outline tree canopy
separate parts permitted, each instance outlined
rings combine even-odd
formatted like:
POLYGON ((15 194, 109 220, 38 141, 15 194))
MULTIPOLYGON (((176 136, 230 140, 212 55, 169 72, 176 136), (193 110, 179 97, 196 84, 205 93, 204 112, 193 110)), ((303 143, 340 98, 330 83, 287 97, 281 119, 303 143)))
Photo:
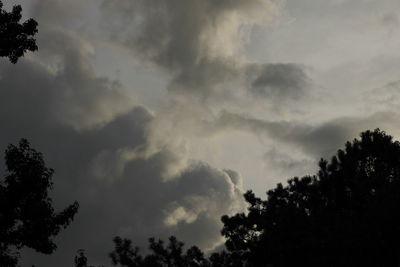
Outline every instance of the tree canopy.
POLYGON ((400 189, 400 143, 392 140, 392 137, 378 129, 374 131, 366 131, 361 134, 361 139, 346 143, 344 150, 339 150, 329 162, 323 159, 319 163, 319 170, 317 175, 291 179, 286 186, 278 184, 276 188, 267 192, 267 200, 261 200, 250 191, 245 194, 245 199, 249 203, 248 214, 241 213, 231 217, 226 216, 222 218, 224 225, 222 233, 227 239, 226 246, 230 252, 241 255, 242 266, 265 266, 269 264, 276 267, 293 266, 399 266, 400 262, 400 189))
POLYGON ((140 255, 138 247, 133 248, 130 240, 118 237, 114 238, 115 249, 110 255, 113 264, 125 267, 162 267, 166 266, 171 267, 190 267, 207 266, 208 262, 203 253, 198 247, 194 246, 184 251, 183 246, 185 245, 173 236, 169 238, 169 243, 165 246, 162 240, 157 241, 153 238, 149 238, 149 248, 151 253, 145 256, 140 255))
POLYGON ((37 28, 38 24, 34 19, 29 19, 22 23, 20 23, 22 16, 21 14, 22 10, 21 6, 19 5, 14 6, 11 12, 8 12, 3 9, 3 4, 0 0, 0 57, 8 57, 12 63, 16 63, 20 57, 22 57, 26 51, 36 51, 38 48, 36 44, 36 40, 32 37, 38 32, 37 28))
POLYGON ((22 139, 17 146, 9 145, 5 153, 5 160, 7 171, 5 176, 0 182, 0 266, 9 267, 16 266, 18 261, 19 255, 18 251, 24 247, 28 247, 42 253, 49 254, 53 252, 57 247, 52 238, 57 235, 62 228, 66 228, 73 219, 78 209, 78 202, 74 203, 58 213, 54 211, 52 200, 49 196, 49 191, 53 186, 52 178, 54 170, 46 167, 41 153, 31 148, 28 140, 22 139))

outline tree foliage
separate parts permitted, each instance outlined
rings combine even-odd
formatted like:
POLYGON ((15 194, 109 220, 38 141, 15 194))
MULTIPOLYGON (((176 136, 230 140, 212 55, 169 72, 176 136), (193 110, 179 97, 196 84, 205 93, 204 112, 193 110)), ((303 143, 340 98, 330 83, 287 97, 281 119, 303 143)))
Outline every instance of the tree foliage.
POLYGON ((76 202, 66 208, 62 212, 55 213, 49 193, 53 185, 52 178, 54 170, 46 167, 41 153, 31 148, 28 140, 22 139, 17 146, 9 145, 5 153, 5 160, 7 171, 5 176, 0 182, 0 267, 16 266, 19 256, 18 251, 24 247, 28 247, 42 253, 49 254, 56 250, 56 245, 53 241, 53 237, 57 235, 62 228, 66 228, 73 219, 78 209, 78 203, 76 202))
POLYGON ((34 19, 29 19, 22 23, 20 23, 22 16, 21 14, 22 10, 21 6, 19 5, 14 6, 11 12, 3 11, 3 4, 0 0, 0 57, 8 57, 12 63, 16 63, 21 56, 23 56, 26 51, 36 51, 38 48, 36 44, 36 40, 32 37, 38 32, 37 28, 38 24, 34 19))
POLYGON ((228 252, 224 251, 212 253, 209 257, 206 257, 202 251, 195 245, 184 251, 184 243, 179 241, 173 236, 171 236, 167 245, 161 240, 156 241, 153 237, 149 239, 149 247, 150 253, 144 256, 140 254, 140 249, 137 247, 132 247, 132 242, 128 239, 123 239, 119 237, 114 238, 114 243, 115 247, 114 251, 110 253, 110 257, 114 266, 125 267, 237 267, 242 266, 242 260, 241 255, 234 252, 228 252))
POLYGON ((156 241, 153 237, 149 239, 149 249, 152 252, 145 256, 140 255, 137 247, 133 248, 130 240, 118 237, 114 238, 115 249, 110 255, 113 265, 117 266, 126 267, 190 267, 209 266, 208 262, 203 253, 198 247, 194 246, 184 251, 182 242, 178 241, 175 237, 171 236, 167 245, 161 240, 156 241))
POLYGON ((88 261, 86 255, 85 256, 85 251, 82 249, 81 249, 77 251, 77 255, 76 255, 74 260, 75 264, 75 267, 94 267, 96 266, 88 265, 88 261))
POLYGON ((224 225, 222 232, 227 239, 226 246, 230 252, 239 255, 242 260, 242 266, 265 266, 269 264, 276 267, 299 266, 399 266, 400 262, 400 185, 400 143, 393 141, 391 137, 378 129, 374 131, 366 131, 361 134, 361 139, 346 143, 344 150, 339 150, 329 162, 322 159, 319 164, 319 171, 317 175, 291 179, 286 186, 278 184, 276 188, 267 192, 267 200, 261 200, 250 191, 245 194, 245 198, 249 205, 247 214, 241 213, 231 217, 226 216, 222 218, 224 225))

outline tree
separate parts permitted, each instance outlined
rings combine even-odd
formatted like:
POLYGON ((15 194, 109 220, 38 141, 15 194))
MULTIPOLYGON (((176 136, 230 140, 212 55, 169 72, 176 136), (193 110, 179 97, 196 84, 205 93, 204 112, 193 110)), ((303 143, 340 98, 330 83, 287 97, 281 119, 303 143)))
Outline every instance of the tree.
POLYGON ((193 246, 184 251, 184 243, 179 241, 173 235, 169 239, 169 243, 165 246, 162 240, 157 241, 153 238, 149 239, 149 245, 150 253, 144 256, 141 255, 138 247, 133 248, 131 240, 118 237, 113 238, 115 248, 113 252, 109 254, 110 257, 114 266, 127 267, 242 267, 242 261, 239 254, 231 253, 224 251, 212 253, 209 258, 205 257, 203 252, 197 247, 193 246))
POLYGON ((164 247, 164 242, 161 240, 156 241, 153 237, 149 239, 149 248, 151 253, 145 256, 141 256, 137 247, 133 248, 130 240, 118 237, 114 238, 115 249, 110 255, 113 265, 124 267, 200 267, 208 267, 209 264, 202 251, 198 247, 194 246, 184 252, 183 249, 184 244, 176 239, 174 236, 170 236, 168 245, 164 247))
POLYGON ((77 255, 76 255, 74 260, 75 264, 75 267, 88 267, 87 262, 87 256, 86 258, 85 253, 83 249, 79 249, 81 250, 78 250, 77 255))
POLYGON ((75 267, 94 267, 96 266, 88 265, 87 261, 88 263, 87 257, 85 255, 85 251, 82 249, 81 249, 77 251, 77 255, 76 255, 74 260, 75 264, 75 267))
POLYGON ((38 24, 34 19, 29 19, 22 23, 19 22, 22 16, 21 13, 22 9, 20 5, 14 6, 11 12, 3 11, 3 4, 0 0, 0 57, 8 57, 12 63, 16 63, 20 57, 22 57, 26 51, 36 51, 38 48, 36 44, 36 40, 32 37, 38 32, 37 28, 38 24))
POLYGON ((73 219, 78 209, 78 203, 76 202, 69 206, 59 213, 55 213, 52 203, 52 199, 48 196, 53 184, 52 179, 54 170, 46 167, 41 153, 31 148, 28 140, 22 139, 17 146, 9 145, 5 153, 5 161, 7 169, 6 175, 0 182, 0 266, 9 267, 16 266, 19 258, 19 250, 24 247, 28 247, 45 254, 50 254, 56 249, 56 245, 53 241, 53 237, 57 235, 62 228, 66 228, 73 219))
POLYGON ((250 191, 245 194, 245 198, 249 205, 248 214, 240 213, 230 217, 225 215, 222 219, 224 225, 222 233, 227 239, 226 246, 231 254, 240 255, 242 266, 272 266, 276 267, 297 266, 380 266, 385 267, 400 266, 400 143, 392 140, 392 137, 378 129, 374 131, 366 131, 361 134, 361 139, 346 143, 344 150, 339 150, 329 162, 321 158, 317 175, 291 179, 286 186, 278 184, 276 188, 267 192, 267 200, 261 200, 250 191))

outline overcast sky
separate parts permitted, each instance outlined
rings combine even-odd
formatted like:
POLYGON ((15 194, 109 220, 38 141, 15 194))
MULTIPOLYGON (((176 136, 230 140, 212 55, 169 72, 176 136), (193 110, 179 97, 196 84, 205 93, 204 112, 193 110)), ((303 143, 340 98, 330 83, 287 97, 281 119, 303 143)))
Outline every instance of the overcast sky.
POLYGON ((38 52, 28 54, 14 66, 5 59, 0 60, 0 149, 23 138, 28 138, 34 148, 44 153, 47 165, 55 169, 53 198, 59 209, 76 200, 81 204, 74 223, 57 237, 58 251, 52 256, 40 256, 28 250, 23 256, 25 266, 34 263, 41 267, 72 266, 75 253, 80 247, 86 250, 91 264, 110 265, 107 255, 112 249, 112 239, 116 234, 132 239, 135 244, 145 247, 150 236, 165 238, 173 234, 191 246, 195 244, 209 252, 222 244, 220 216, 245 210, 242 193, 250 188, 263 197, 266 190, 292 177, 313 174, 321 157, 329 157, 348 140, 355 138, 361 131, 378 127, 396 137, 400 136, 399 122, 400 92, 400 0, 91 0, 23 0, 11 2, 23 5, 24 16, 34 18, 39 22, 38 52))

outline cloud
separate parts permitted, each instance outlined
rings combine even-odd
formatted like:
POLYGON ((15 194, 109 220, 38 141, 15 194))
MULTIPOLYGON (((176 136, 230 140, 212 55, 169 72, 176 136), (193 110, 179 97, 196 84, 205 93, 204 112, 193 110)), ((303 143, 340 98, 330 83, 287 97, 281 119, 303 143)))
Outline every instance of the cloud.
POLYGON ((246 88, 246 83, 250 84, 250 91, 257 95, 273 98, 295 98, 301 95, 311 83, 302 67, 295 64, 261 64, 249 63, 244 56, 244 45, 248 42, 252 27, 259 25, 263 25, 278 19, 285 1, 253 0, 248 1, 240 0, 229 1, 197 0, 193 1, 175 0, 171 1, 111 0, 104 0, 102 5, 105 19, 107 23, 106 27, 111 27, 112 41, 121 43, 133 51, 146 62, 153 63, 168 73, 171 79, 168 88, 170 92, 195 94, 203 99, 216 98, 230 99, 239 94, 237 90, 246 88), (113 11, 117 14, 112 16, 113 11))
POLYGON ((93 264, 108 264, 107 254, 112 248, 112 236, 123 235, 134 240, 136 244, 146 246, 147 237, 154 236, 163 238, 173 234, 191 244, 196 244, 207 250, 221 244, 220 230, 222 226, 219 218, 224 214, 232 214, 244 209, 241 186, 243 180, 237 172, 214 167, 205 162, 191 160, 187 154, 182 154, 179 148, 164 142, 153 144, 152 132, 163 128, 152 126, 158 115, 135 103, 135 98, 129 90, 116 81, 97 75, 92 62, 95 50, 90 42, 76 32, 56 24, 42 27, 39 39, 40 51, 14 65, 4 61, 0 63, 0 120, 5 126, 0 135, 0 149, 22 137, 31 141, 33 147, 42 152, 48 165, 55 169, 53 198, 57 207, 62 207, 76 199, 80 204, 80 211, 72 225, 57 237, 58 250, 53 256, 47 257, 25 250, 22 264, 34 264, 40 266, 71 266, 76 249, 85 248, 93 264))
POLYGON ((264 159, 266 166, 266 171, 274 173, 277 177, 286 177, 284 178, 299 177, 311 174, 310 170, 316 169, 317 164, 317 159, 312 159, 299 153, 300 152, 292 149, 286 152, 285 150, 278 146, 279 147, 274 147, 267 151, 264 155, 264 159))
POLYGON ((365 100, 365 110, 370 110, 372 106, 374 110, 387 111, 398 110, 400 106, 399 96, 400 96, 399 88, 400 90, 400 80, 390 82, 379 88, 375 88, 371 90, 366 91, 363 95, 363 99, 365 100))
POLYGON ((41 32, 39 42, 47 44, 40 47, 44 55, 52 55, 51 62, 42 62, 36 57, 11 67, 6 64, 2 64, 1 83, 3 89, 0 93, 3 99, 8 99, 9 113, 17 115, 20 108, 27 109, 32 107, 28 103, 38 95, 42 97, 37 99, 43 103, 38 110, 31 110, 32 114, 37 114, 41 111, 42 123, 56 122, 65 125, 71 126, 77 130, 99 126, 111 120, 116 116, 129 110, 133 105, 133 99, 119 83, 103 77, 96 77, 93 68, 90 64, 90 45, 71 32, 58 30, 41 32), (12 98, 17 94, 21 95, 19 99, 12 98))
POLYGON ((392 30, 396 28, 398 28, 399 24, 399 18, 397 14, 395 13, 387 13, 381 16, 381 21, 382 25, 387 27, 391 29, 392 30))
POLYGON ((120 36, 122 40, 140 52, 143 57, 173 71, 181 72, 185 69, 194 67, 203 61, 230 57, 237 54, 241 49, 247 33, 242 27, 249 25, 264 23, 268 16, 279 8, 278 4, 271 1, 255 0, 247 1, 239 0, 229 1, 225 0, 219 1, 208 0, 204 1, 197 0, 188 2, 183 0, 163 1, 120 0, 114 1, 104 0, 103 7, 107 13, 113 10, 122 16, 121 26, 129 27, 128 22, 139 22, 138 27, 131 34, 120 36))
POLYGON ((308 93, 308 89, 312 87, 312 83, 311 80, 306 73, 303 67, 292 63, 286 64, 278 63, 280 64, 273 64, 253 65, 248 67, 248 70, 250 82, 249 86, 250 92, 254 94, 257 97, 264 97, 274 99, 297 99, 304 96, 308 93))
POLYGON ((338 148, 343 147, 344 143, 353 138, 363 131, 369 129, 381 128, 382 130, 386 129, 396 135, 397 131, 394 126, 398 123, 398 117, 397 113, 389 112, 377 112, 365 117, 340 117, 317 124, 307 124, 302 122, 290 121, 272 121, 257 119, 251 116, 243 114, 235 114, 224 111, 220 115, 213 123, 215 131, 224 131, 231 129, 252 133, 258 136, 265 136, 280 143, 281 145, 299 149, 304 153, 315 159, 323 157, 328 159, 335 153, 338 148))

